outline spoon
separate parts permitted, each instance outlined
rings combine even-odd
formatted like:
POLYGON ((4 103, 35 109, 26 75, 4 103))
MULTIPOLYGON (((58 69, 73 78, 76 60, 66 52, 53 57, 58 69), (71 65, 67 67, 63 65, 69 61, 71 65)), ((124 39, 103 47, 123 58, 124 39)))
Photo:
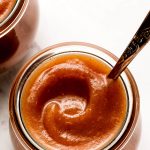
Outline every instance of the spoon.
POLYGON ((143 48, 148 42, 150 39, 150 11, 149 11, 146 17, 139 28, 136 33, 133 37, 131 41, 119 59, 116 64, 108 75, 107 77, 111 79, 115 79, 114 80, 118 78, 119 76, 125 69, 130 63, 137 55, 143 48))

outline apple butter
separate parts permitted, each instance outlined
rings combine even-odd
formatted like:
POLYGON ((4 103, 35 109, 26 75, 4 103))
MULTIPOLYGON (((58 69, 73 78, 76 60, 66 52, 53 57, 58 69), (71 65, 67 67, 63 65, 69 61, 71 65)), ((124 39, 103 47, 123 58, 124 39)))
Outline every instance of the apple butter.
POLYGON ((10 14, 15 5, 17 0, 0 0, 0 23, 10 14))
POLYGON ((123 126, 126 119, 127 111, 127 96, 125 88, 120 78, 114 81, 109 81, 106 76, 110 72, 111 68, 101 60, 96 57, 92 57, 84 54, 66 54, 58 56, 54 56, 49 60, 39 65, 30 75, 25 83, 21 96, 20 110, 23 123, 28 133, 34 141, 44 149, 82 149, 86 150, 90 149, 103 148, 110 144, 117 136, 122 129, 123 126))

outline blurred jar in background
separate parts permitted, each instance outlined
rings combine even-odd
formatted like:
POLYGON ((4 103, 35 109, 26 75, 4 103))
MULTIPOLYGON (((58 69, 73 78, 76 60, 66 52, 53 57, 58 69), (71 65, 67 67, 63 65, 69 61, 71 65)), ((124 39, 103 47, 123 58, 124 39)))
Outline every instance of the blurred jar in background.
POLYGON ((18 63, 27 53, 29 50, 35 36, 36 31, 38 22, 38 1, 36 0, 1 0, 0 3, 0 73, 1 73, 7 70, 11 67, 18 63))

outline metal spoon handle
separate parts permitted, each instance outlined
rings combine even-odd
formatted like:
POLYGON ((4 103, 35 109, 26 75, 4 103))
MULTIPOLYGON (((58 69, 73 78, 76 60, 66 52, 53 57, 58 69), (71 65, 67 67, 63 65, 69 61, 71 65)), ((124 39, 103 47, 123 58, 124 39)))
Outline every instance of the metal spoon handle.
POLYGON ((141 50, 148 42, 150 38, 150 11, 149 11, 146 17, 138 30, 127 47, 118 61, 110 73, 109 72, 108 78, 115 79, 119 78, 118 77, 122 72, 136 56, 141 50))

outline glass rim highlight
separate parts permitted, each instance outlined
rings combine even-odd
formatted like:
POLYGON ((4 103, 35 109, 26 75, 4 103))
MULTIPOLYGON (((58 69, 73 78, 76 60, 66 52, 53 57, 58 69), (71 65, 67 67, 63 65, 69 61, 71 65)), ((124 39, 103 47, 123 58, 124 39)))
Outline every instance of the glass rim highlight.
POLYGON ((0 23, 0 27, 1 27, 12 17, 19 5, 21 0, 16 0, 16 2, 11 11, 6 17, 6 18, 3 19, 0 23))

